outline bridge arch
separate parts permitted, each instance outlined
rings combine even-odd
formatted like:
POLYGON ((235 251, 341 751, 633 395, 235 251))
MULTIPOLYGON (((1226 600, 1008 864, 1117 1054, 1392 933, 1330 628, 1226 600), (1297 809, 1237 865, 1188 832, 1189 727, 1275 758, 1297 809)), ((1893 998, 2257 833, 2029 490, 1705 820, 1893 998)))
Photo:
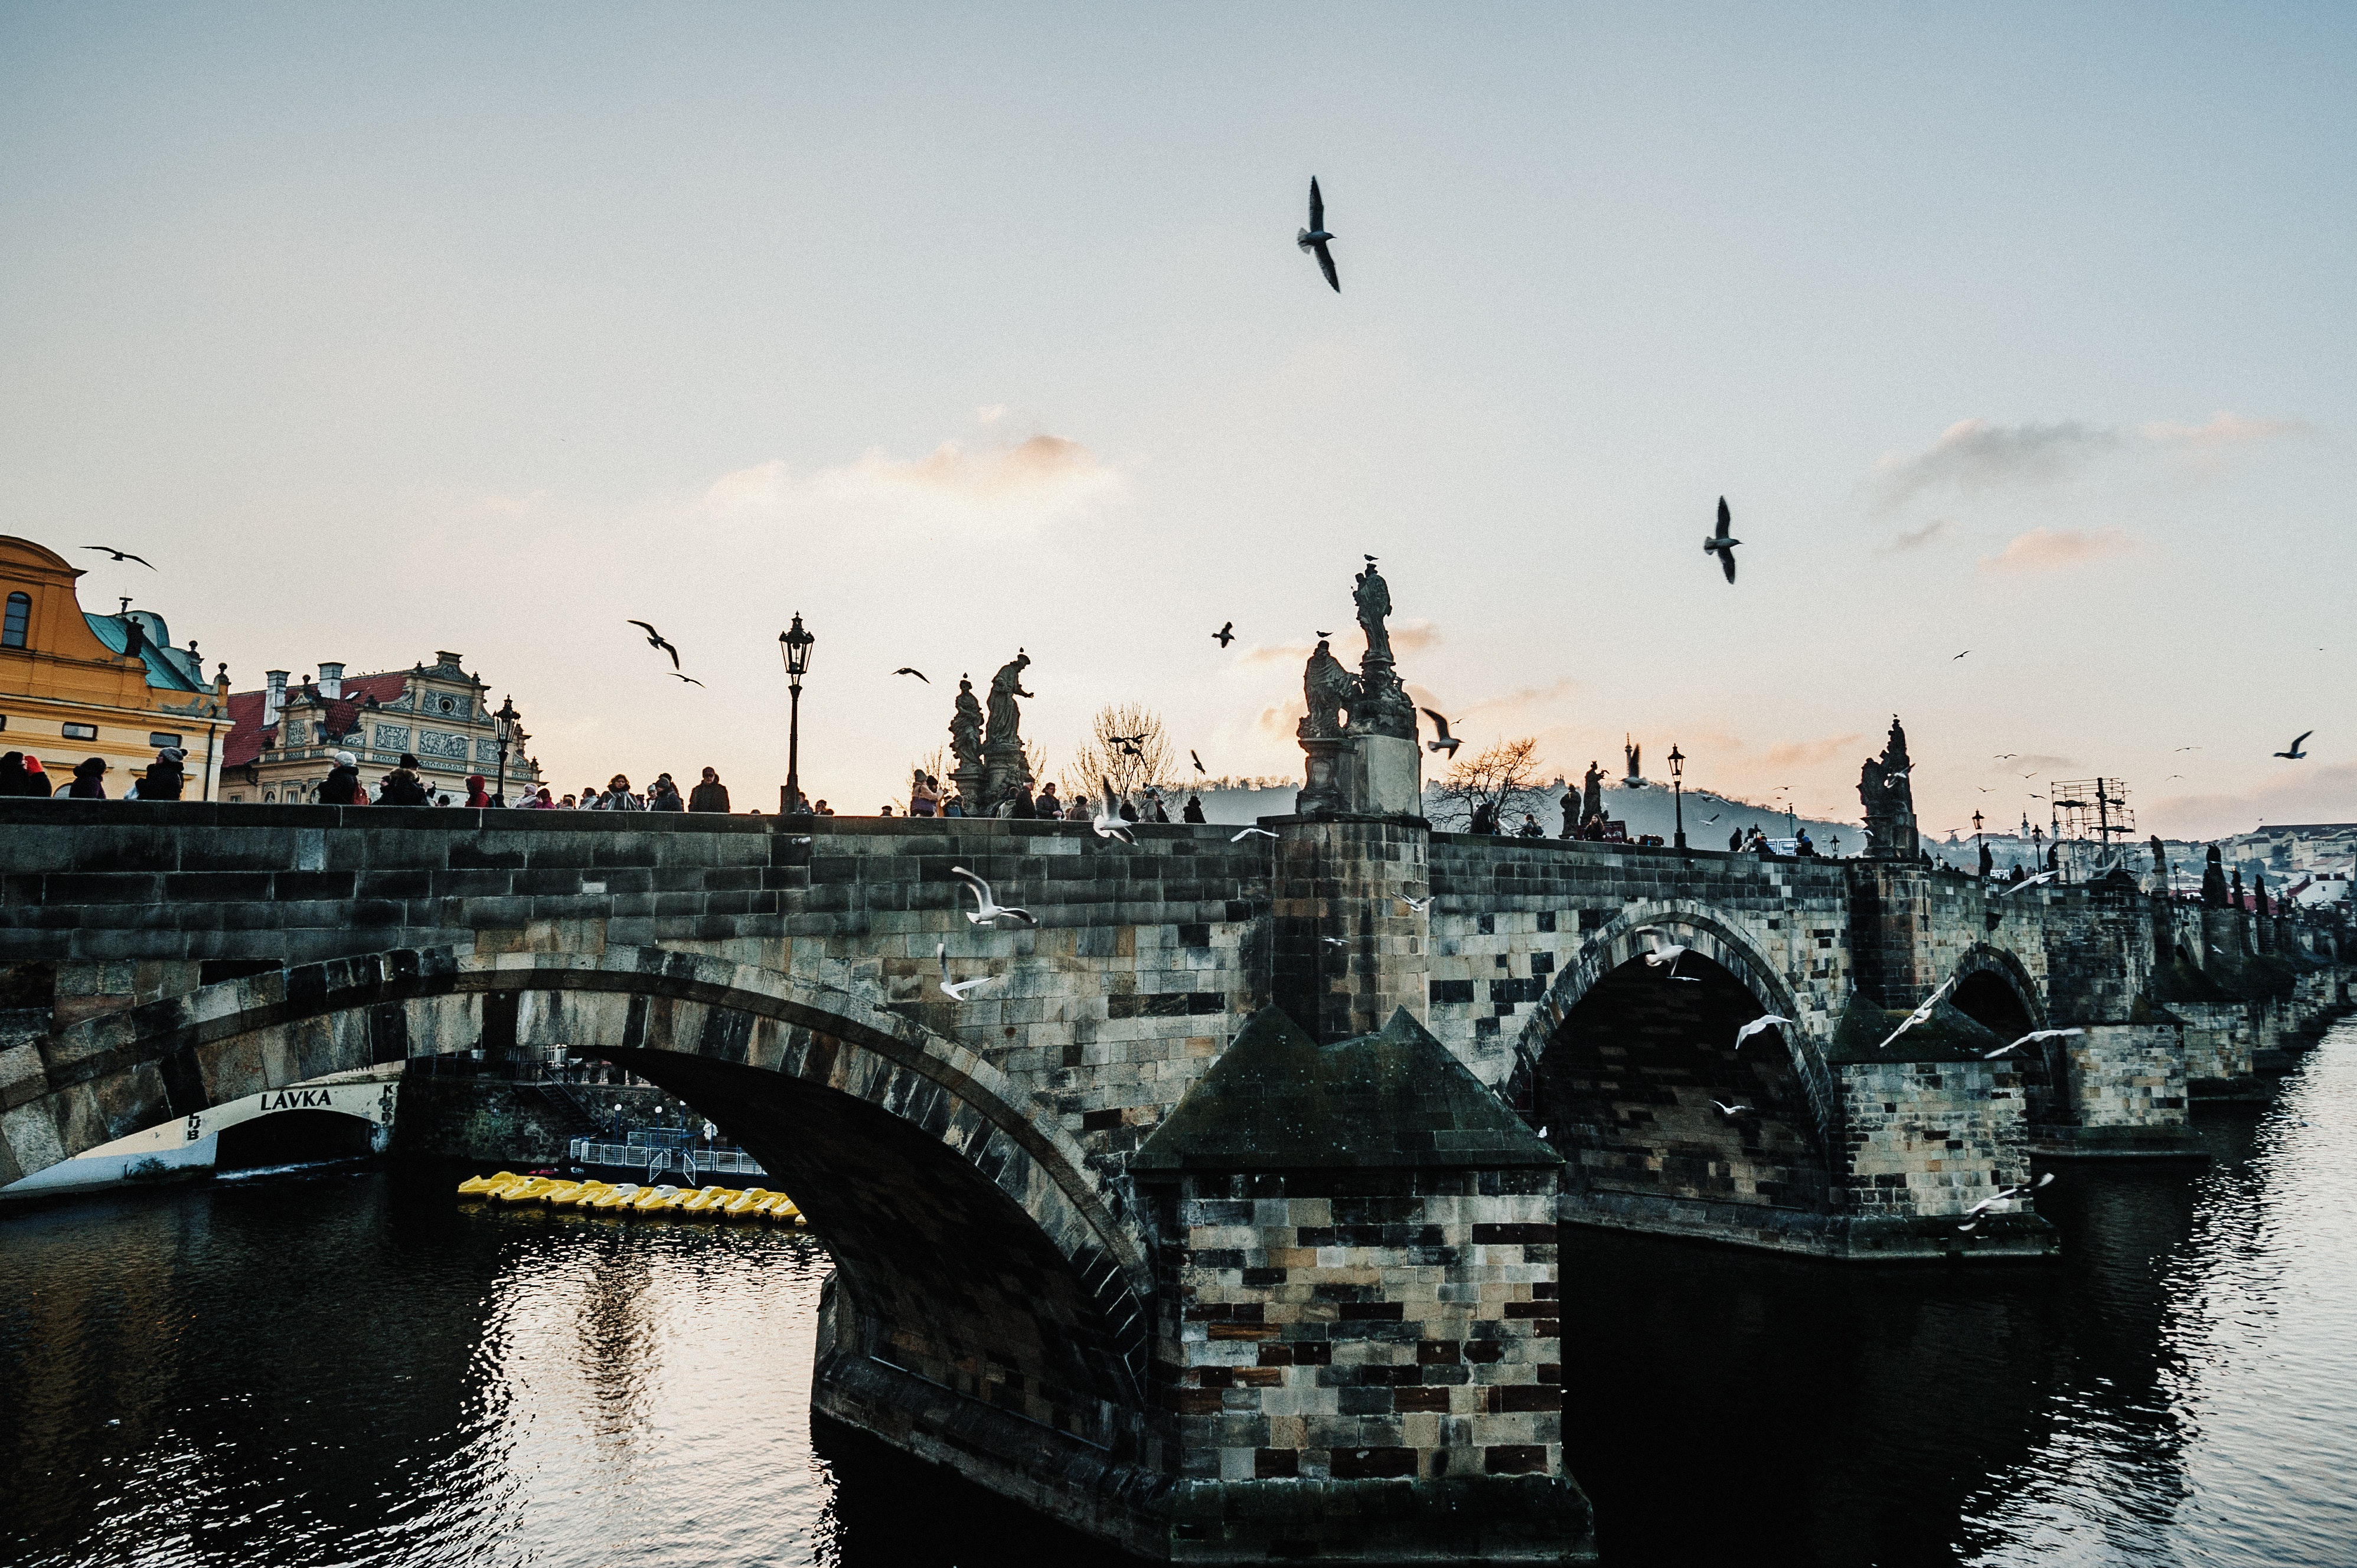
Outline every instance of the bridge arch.
POLYGON ((1593 933, 1556 978, 1517 1041, 1513 1087, 1570 1165, 1566 1187, 1594 1204, 1730 1203, 1821 1214, 1835 1204, 1841 1150, 1839 1100, 1819 1041, 1799 1024, 1774 1027, 1736 1047, 1738 1027, 1767 1012, 1796 1019, 1803 1012, 1787 980, 1723 912, 1686 900, 1631 904, 1593 933), (1649 926, 1688 950, 1675 980, 1642 963, 1649 926))
POLYGON ((1956 979, 1951 1000, 1959 1009, 2008 1040, 2047 1026, 2041 990, 2014 953, 1981 941, 1968 950, 1952 972, 1956 979))
POLYGON ((42 1090, 0 1116, 0 1174, 11 1179, 146 1126, 274 1086, 482 1043, 556 1044, 616 1061, 673 1092, 726 1130, 795 1196, 834 1256, 840 1286, 836 1342, 940 1389, 1107 1449, 1137 1430, 1150 1273, 1119 1195, 1103 1185, 1056 1120, 975 1052, 851 994, 774 971, 657 949, 491 953, 455 947, 390 951, 236 979, 68 1027, 48 1043, 42 1090))

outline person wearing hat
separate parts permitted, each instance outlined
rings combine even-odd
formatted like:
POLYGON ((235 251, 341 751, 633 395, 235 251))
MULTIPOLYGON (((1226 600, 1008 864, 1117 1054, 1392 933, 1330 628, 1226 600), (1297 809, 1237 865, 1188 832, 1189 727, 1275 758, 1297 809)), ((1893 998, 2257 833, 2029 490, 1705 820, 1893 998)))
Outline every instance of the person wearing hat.
POLYGON ((468 793, 465 804, 469 809, 486 809, 493 804, 485 789, 485 779, 480 774, 469 774, 465 780, 468 793))
POLYGON ((107 798, 102 784, 102 778, 107 769, 106 762, 102 757, 91 757, 74 768, 72 780, 66 791, 68 799, 103 800, 107 798))
POLYGON ((361 783, 355 756, 347 750, 334 753, 335 765, 319 790, 319 804, 336 806, 357 806, 369 804, 365 791, 361 783))
POLYGON ((420 764, 413 754, 404 753, 399 759, 399 766, 382 780, 376 803, 384 806, 425 806, 430 804, 430 796, 415 772, 420 764))
POLYGON ((136 798, 144 801, 177 800, 181 799, 185 783, 184 749, 177 746, 167 746, 158 750, 156 762, 151 764, 136 786, 136 798))

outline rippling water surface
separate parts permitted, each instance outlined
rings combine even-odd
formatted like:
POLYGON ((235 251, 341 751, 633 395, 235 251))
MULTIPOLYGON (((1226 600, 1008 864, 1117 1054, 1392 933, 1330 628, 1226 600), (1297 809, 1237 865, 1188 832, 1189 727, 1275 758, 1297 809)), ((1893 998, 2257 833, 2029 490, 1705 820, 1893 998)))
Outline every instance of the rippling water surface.
MULTIPOLYGON (((108 1197, 0 1219, 0 1561, 48 1564, 972 1564, 1086 1560, 1101 1552, 937 1473, 810 1425, 807 1380, 823 1251, 807 1238, 759 1229, 461 1208, 446 1172, 393 1171, 264 1179, 108 1197)), ((2357 1563, 2357 1026, 2341 1026, 2266 1105, 2202 1111, 2210 1166, 2067 1165, 2046 1197, 2068 1245, 2059 1266, 1857 1269, 1577 1231, 1566 1250, 1567 1427, 1573 1467, 1596 1500, 1609 1563, 2336 1564, 2357 1563)))

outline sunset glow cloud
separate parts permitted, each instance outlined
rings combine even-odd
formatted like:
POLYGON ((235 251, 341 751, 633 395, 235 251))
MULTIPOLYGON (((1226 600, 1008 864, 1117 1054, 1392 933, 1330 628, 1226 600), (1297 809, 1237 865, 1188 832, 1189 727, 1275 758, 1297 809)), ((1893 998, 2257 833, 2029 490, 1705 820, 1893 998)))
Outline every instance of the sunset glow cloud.
POLYGON ((2041 526, 2013 538, 1997 555, 1982 557, 1977 564, 1984 573, 2030 575, 2063 570, 2101 559, 2132 553, 2137 546, 2125 529, 2110 528, 2088 531, 2050 530, 2041 526))

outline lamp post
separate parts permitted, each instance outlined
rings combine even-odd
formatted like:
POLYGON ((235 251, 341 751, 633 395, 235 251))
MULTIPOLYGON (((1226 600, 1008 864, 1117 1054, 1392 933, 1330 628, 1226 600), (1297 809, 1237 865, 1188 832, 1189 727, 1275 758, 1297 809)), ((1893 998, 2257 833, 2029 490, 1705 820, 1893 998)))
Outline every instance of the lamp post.
POLYGON ((798 768, 799 727, 799 702, 802 678, 808 670, 814 637, 804 629, 801 615, 796 611, 790 629, 780 636, 781 653, 790 680, 791 703, 789 774, 781 793, 781 812, 793 812, 800 801, 798 768))
POLYGON ((497 721, 498 754, 497 785, 492 805, 505 808, 504 785, 507 757, 520 716, 512 707, 511 694, 503 697, 502 706, 491 716, 497 721))
POLYGON ((1683 829, 1682 802, 1682 779, 1683 766, 1685 759, 1674 744, 1666 757, 1673 773, 1674 828, 1674 847, 1683 853, 1687 847, 1687 840, 1683 829))

